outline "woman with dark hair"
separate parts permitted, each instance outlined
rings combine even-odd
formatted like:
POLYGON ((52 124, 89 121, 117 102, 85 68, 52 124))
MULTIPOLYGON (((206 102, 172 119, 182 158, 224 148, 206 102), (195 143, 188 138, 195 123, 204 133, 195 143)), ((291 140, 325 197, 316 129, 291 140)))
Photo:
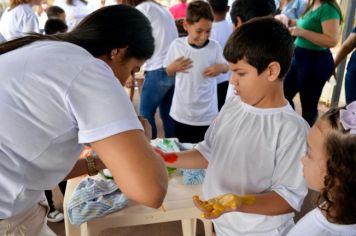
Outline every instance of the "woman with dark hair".
POLYGON ((122 86, 130 75, 136 71, 153 54, 154 44, 150 23, 144 15, 130 6, 117 5, 100 9, 87 17, 71 32, 52 35, 42 35, 36 34, 0 44, 0 109, 1 113, 0 142, 0 235, 12 234, 17 235, 22 231, 26 235, 46 235, 46 207, 40 206, 43 190, 52 188, 62 180, 85 174, 93 175, 106 166, 111 171, 116 182, 127 197, 147 206, 157 208, 161 205, 167 189, 167 178, 164 165, 152 149, 147 139, 151 137, 148 122, 144 120, 140 123, 129 99, 122 86), (84 144, 90 144, 98 156, 77 160, 84 144))
POLYGON ((342 21, 342 14, 336 0, 311 0, 305 12, 297 21, 297 26, 291 29, 291 34, 296 37, 294 53, 291 68, 284 81, 284 93, 290 104, 294 107, 293 98, 299 92, 302 109, 302 117, 312 126, 318 115, 318 104, 322 91, 323 87, 334 71, 334 63, 330 48, 334 47, 338 43, 340 24, 342 21))
POLYGON ((1 17, 0 22, 0 34, 4 37, 6 41, 14 39, 23 36, 27 33, 40 33, 38 20, 36 15, 32 8, 32 6, 41 4, 41 0, 10 0, 10 5, 4 12, 1 17))

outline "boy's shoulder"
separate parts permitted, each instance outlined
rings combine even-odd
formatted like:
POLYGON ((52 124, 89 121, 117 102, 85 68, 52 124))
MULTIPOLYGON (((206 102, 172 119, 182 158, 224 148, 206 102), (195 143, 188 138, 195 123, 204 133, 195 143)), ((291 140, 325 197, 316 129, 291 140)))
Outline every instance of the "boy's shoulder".
POLYGON ((247 112, 245 115, 249 113, 255 115, 260 115, 265 117, 269 119, 273 119, 275 128, 284 131, 288 132, 288 130, 297 130, 305 132, 309 129, 308 123, 303 119, 301 115, 296 112, 291 106, 290 103, 284 106, 279 108, 265 109, 256 108, 247 104, 242 101, 239 96, 235 96, 228 99, 225 104, 222 110, 223 113, 233 113, 237 111, 240 113, 243 111, 247 112))

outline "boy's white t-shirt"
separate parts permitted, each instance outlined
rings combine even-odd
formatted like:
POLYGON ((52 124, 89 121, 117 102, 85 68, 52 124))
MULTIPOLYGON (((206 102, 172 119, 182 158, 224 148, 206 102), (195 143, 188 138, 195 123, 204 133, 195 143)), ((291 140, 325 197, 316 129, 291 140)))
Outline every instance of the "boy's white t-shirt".
POLYGON ((62 180, 70 171, 77 160, 84 143, 90 143, 125 131, 142 128, 132 105, 124 89, 107 64, 101 60, 95 58, 84 49, 73 44, 62 42, 40 41, 6 53, 0 56, 0 69, 1 73, 0 86, 0 148, 0 219, 8 218, 34 206, 42 197, 44 189, 51 189, 62 180))
POLYGON ((7 8, 3 13, 0 20, 0 32, 7 42, 8 41, 20 37, 24 36, 28 33, 39 33, 39 25, 37 17, 30 4, 21 4, 10 10, 7 8))
POLYGON ((342 225, 338 224, 330 223, 322 213, 319 208, 315 208, 307 214, 301 219, 298 222, 294 228, 289 232, 288 236, 310 236, 308 235, 315 236, 356 236, 356 224, 346 225, 342 225))
POLYGON ((163 67, 163 62, 166 56, 168 49, 170 45, 178 36, 178 32, 173 17, 167 9, 160 5, 152 1, 146 1, 136 6, 136 8, 144 14, 148 18, 151 23, 152 27, 152 32, 155 42, 155 48, 154 53, 151 58, 147 60, 143 67, 143 70, 150 71, 159 69, 163 67))
MULTIPOLYGON (((308 125, 292 108, 289 104, 280 108, 262 109, 250 106, 242 101, 236 96, 227 101, 217 117, 209 128, 205 135, 204 141, 200 142, 195 148, 206 158, 209 163, 203 185, 203 199, 209 199, 227 193, 234 193, 238 195, 253 194, 274 191, 286 200, 294 209, 299 210, 307 191, 307 187, 303 177, 301 158, 306 153, 306 141, 308 125)), ((276 216, 269 216, 236 212, 224 214, 213 221, 218 236, 237 235, 253 235, 253 233, 274 232, 281 226, 292 220, 293 213, 276 216)))
MULTIPOLYGON (((226 20, 225 20, 217 22, 213 22, 210 38, 215 40, 219 42, 221 48, 224 48, 228 39, 233 31, 233 25, 229 22, 226 20)), ((229 72, 221 74, 217 76, 217 84, 224 82, 229 80, 231 75, 230 70, 229 72)))
POLYGON ((164 62, 164 68, 180 57, 190 58, 192 62, 192 68, 188 69, 187 73, 177 72, 175 76, 175 87, 172 104, 170 112, 170 116, 178 122, 194 126, 205 126, 210 125, 212 121, 216 116, 218 112, 217 101, 216 77, 210 77, 208 78, 203 76, 203 71, 207 68, 215 64, 219 64, 226 63, 222 55, 222 49, 216 40, 210 40, 206 46, 202 48, 195 48, 188 44, 188 37, 181 37, 172 42, 164 62))

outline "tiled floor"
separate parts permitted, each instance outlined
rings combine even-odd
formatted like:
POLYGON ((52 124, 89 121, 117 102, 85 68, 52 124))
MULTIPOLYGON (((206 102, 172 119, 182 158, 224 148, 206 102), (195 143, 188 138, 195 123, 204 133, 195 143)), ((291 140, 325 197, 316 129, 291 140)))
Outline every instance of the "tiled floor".
MULTIPOLYGON (((178 222, 173 222, 131 227, 126 227, 114 229, 107 230, 101 233, 102 236, 115 236, 113 235, 127 236, 182 236, 181 224, 177 221, 178 222)), ((58 223, 48 223, 52 230, 59 236, 65 236, 64 222, 58 223)), ((312 208, 311 200, 311 196, 309 194, 306 200, 302 210, 296 217, 297 220, 312 208)), ((56 204, 60 209, 63 199, 63 198, 59 190, 55 188, 54 193, 54 199, 56 204)), ((156 116, 158 131, 158 136, 163 138, 162 124, 159 118, 156 116)), ((198 221, 197 230, 197 236, 203 236, 204 232, 203 227, 200 221, 198 221)), ((134 97, 134 104, 136 109, 137 109, 139 97, 138 91, 136 91, 134 97)), ((296 97, 295 102, 296 106, 296 110, 300 113, 300 106, 299 99, 300 98, 296 97)), ((319 109, 321 113, 326 111, 327 107, 323 104, 319 104, 319 109)))

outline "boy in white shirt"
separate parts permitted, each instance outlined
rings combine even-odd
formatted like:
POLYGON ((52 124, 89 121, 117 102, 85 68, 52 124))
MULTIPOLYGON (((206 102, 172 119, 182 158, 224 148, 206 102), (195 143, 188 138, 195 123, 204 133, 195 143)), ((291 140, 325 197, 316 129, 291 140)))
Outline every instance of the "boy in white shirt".
POLYGON ((186 142, 195 143, 203 140, 206 130, 218 113, 216 83, 216 76, 220 74, 228 72, 228 67, 222 55, 222 50, 217 41, 209 40, 213 19, 213 14, 210 6, 207 2, 201 1, 193 1, 188 6, 186 18, 183 25, 189 36, 179 38, 172 42, 164 62, 164 66, 169 76, 175 75, 176 81, 170 115, 175 120, 175 136, 182 142, 186 142))
POLYGON ((195 196, 194 201, 203 212, 203 216, 213 220, 217 236, 256 235, 276 236, 286 234, 294 224, 293 220, 294 210, 299 211, 307 191, 302 172, 300 158, 306 150, 306 138, 308 127, 307 123, 295 112, 284 97, 283 90, 283 79, 290 65, 293 49, 293 40, 287 28, 272 17, 255 18, 243 24, 233 33, 224 49, 224 55, 228 62, 232 73, 231 83, 235 86, 236 95, 226 102, 218 116, 210 126, 203 141, 196 145, 194 149, 186 152, 164 154, 160 154, 170 166, 182 168, 206 168, 206 175, 203 185, 203 198, 211 200, 201 201, 195 196), (251 195, 249 204, 243 204, 244 195, 251 195), (224 197, 228 192, 232 202, 226 203, 224 197), (223 208, 218 209, 210 203, 216 203, 223 208))

